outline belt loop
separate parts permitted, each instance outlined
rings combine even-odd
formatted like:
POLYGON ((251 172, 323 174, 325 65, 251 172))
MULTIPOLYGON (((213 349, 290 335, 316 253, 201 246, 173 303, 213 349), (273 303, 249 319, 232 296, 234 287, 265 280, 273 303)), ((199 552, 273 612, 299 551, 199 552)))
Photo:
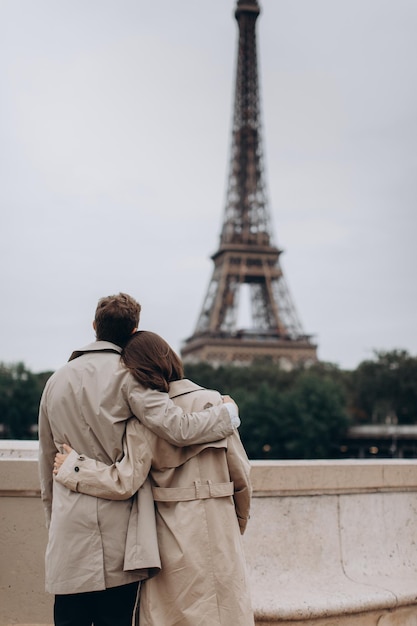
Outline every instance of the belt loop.
POLYGON ((212 482, 211 480, 207 480, 208 488, 209 492, 209 496, 212 497, 213 493, 212 495, 212 482))
POLYGON ((201 481, 199 480, 195 480, 194 483, 195 491, 195 495, 196 499, 199 499, 200 497, 200 493, 201 481))

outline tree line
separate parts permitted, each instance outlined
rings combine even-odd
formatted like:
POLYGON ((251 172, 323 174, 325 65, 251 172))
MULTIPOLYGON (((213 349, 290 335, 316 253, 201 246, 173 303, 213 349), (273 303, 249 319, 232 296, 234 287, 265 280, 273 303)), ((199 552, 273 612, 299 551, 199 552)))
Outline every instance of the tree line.
MULTIPOLYGON (((268 362, 260 361, 245 367, 227 365, 216 368, 204 363, 185 366, 185 375, 201 385, 218 390, 233 397, 238 404, 242 422, 240 429, 241 437, 250 458, 293 459, 336 458, 340 457, 340 445, 349 426, 364 424, 417 424, 417 359, 403 349, 386 352, 375 352, 372 358, 362 362, 354 371, 343 370, 332 364, 322 362, 308 368, 301 367, 288 371, 268 362)), ((33 373, 22 363, 7 365, 0 362, 0 437, 6 439, 36 439, 38 407, 44 385, 52 372, 33 373)))

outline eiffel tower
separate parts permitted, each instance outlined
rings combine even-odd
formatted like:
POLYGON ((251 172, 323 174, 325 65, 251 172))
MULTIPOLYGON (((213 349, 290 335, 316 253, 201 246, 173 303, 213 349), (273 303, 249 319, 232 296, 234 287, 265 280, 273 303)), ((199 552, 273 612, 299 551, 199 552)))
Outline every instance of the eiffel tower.
POLYGON ((199 318, 193 335, 185 340, 180 353, 185 363, 206 362, 216 366, 227 363, 247 365, 258 359, 270 360, 289 370, 297 364, 310 364, 317 361, 316 347, 303 331, 287 287, 279 261, 281 251, 273 244, 264 174, 258 84, 256 33, 256 21, 261 11, 257 0, 238 0, 235 13, 239 31, 231 155, 225 212, 219 248, 211 257, 214 263, 213 273, 199 318), (250 323, 245 327, 239 327, 239 308, 244 290, 249 301, 250 323))

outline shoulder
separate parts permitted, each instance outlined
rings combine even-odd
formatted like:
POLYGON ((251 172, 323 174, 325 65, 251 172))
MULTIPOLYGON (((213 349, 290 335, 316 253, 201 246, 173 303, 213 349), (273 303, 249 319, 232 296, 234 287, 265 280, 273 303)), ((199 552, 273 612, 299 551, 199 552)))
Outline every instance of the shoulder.
POLYGON ((179 381, 175 381, 170 384, 169 395, 172 400, 181 407, 187 407, 188 410, 197 411, 203 410, 212 406, 216 406, 222 403, 222 399, 221 395, 218 391, 205 388, 187 379, 184 379, 179 381))
POLYGON ((193 392, 200 391, 205 391, 205 389, 199 385, 188 379, 185 378, 180 380, 172 381, 169 386, 169 395, 171 399, 175 398, 175 397, 193 392))
POLYGON ((54 386, 57 382, 66 377, 69 369, 68 363, 65 364, 53 372, 46 382, 44 388, 44 393, 54 386))
POLYGON ((218 391, 205 388, 199 385, 188 379, 181 379, 183 380, 174 381, 170 383, 169 393, 169 397, 174 400, 176 398, 183 395, 190 394, 197 394, 201 397, 205 396, 215 398, 221 401, 221 395, 218 391))

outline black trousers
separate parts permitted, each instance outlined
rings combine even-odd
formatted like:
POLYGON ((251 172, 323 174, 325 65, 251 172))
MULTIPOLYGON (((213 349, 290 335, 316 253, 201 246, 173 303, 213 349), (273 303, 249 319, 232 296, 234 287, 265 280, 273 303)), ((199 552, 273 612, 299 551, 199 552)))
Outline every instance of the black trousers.
POLYGON ((54 626, 101 626, 131 626, 138 592, 139 582, 111 588, 101 591, 62 595, 56 595, 54 605, 54 626))

